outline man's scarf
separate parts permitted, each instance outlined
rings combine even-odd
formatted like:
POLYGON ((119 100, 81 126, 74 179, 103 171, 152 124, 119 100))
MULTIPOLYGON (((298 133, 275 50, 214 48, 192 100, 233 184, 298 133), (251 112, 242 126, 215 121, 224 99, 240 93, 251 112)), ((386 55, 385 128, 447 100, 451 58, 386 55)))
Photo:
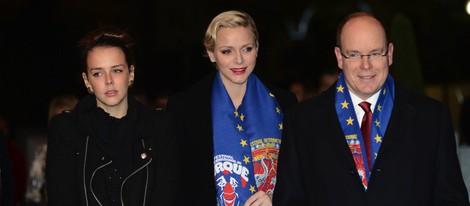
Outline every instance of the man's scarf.
MULTIPOLYGON (((345 79, 343 73, 341 73, 336 85, 336 98, 335 103, 336 111, 346 139, 354 159, 358 173, 366 190, 367 188, 371 170, 368 165, 363 138, 359 125, 359 121, 356 115, 345 79)), ((395 95, 393 78, 389 75, 386 81, 380 91, 380 95, 377 101, 372 117, 372 121, 370 143, 372 158, 372 166, 374 163, 376 158, 385 134, 393 106, 394 96, 395 95)))

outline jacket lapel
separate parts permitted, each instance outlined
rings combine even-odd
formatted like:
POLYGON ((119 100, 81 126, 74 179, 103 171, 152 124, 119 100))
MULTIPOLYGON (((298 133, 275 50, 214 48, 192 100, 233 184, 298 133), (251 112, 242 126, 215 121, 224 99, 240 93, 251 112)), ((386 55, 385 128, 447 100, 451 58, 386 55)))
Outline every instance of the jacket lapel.
POLYGON ((345 160, 353 167, 355 167, 355 163, 348 145, 346 141, 345 136, 339 121, 338 118, 335 107, 335 95, 336 89, 335 87, 331 87, 325 102, 322 107, 319 111, 317 116, 323 117, 323 121, 318 123, 322 125, 321 128, 322 136, 326 137, 326 141, 328 142, 344 156, 345 160))
POLYGON ((411 133, 413 128, 408 125, 412 124, 413 119, 416 114, 416 107, 408 103, 408 98, 404 94, 400 88, 396 88, 396 95, 395 99, 394 106, 388 127, 381 146, 378 156, 379 161, 381 154, 385 153, 389 148, 393 146, 393 144, 403 138, 408 138, 411 133))

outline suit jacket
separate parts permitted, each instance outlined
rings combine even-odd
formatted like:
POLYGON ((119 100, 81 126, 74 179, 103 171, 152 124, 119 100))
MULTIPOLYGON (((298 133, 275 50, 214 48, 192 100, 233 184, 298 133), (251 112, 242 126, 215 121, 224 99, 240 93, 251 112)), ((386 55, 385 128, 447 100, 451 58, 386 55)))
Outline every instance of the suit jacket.
POLYGON ((127 146, 132 149, 132 158, 127 159, 126 164, 110 164, 114 162, 109 154, 104 151, 102 146, 98 144, 98 133, 92 130, 86 129, 89 125, 83 123, 97 117, 89 115, 91 108, 96 108, 96 103, 89 105, 90 100, 96 102, 95 97, 90 95, 82 99, 77 105, 73 111, 64 112, 54 117, 49 126, 46 173, 48 202, 49 206, 111 205, 112 200, 111 191, 120 191, 121 200, 116 200, 116 205, 120 202, 124 205, 170 206, 174 205, 176 197, 176 158, 175 126, 173 117, 169 112, 150 110, 129 97, 129 108, 135 108, 135 122, 129 123, 129 138, 133 139, 127 146), (110 171, 127 167, 129 171, 120 184, 114 184, 106 181, 110 171))
POLYGON ((299 104, 291 109, 286 116, 283 141, 281 147, 278 168, 278 179, 274 195, 274 205, 290 206, 297 205, 303 205, 340 206, 344 205, 377 206, 398 205, 402 206, 457 205, 468 205, 468 198, 456 153, 456 144, 448 110, 443 104, 424 96, 410 93, 397 86, 395 99, 390 121, 370 177, 367 192, 362 185, 335 110, 335 86, 332 87, 318 97, 299 104))
MULTIPOLYGON (((180 168, 178 192, 183 198, 177 198, 177 205, 216 205, 216 187, 214 178, 212 121, 211 114, 211 97, 213 82, 217 73, 213 72, 198 82, 186 91, 178 94, 170 98, 167 106, 167 110, 173 113, 176 118, 180 160, 178 164, 180 168)), ((275 96, 283 111, 296 102, 295 96, 289 92, 268 86, 270 90, 275 96)))

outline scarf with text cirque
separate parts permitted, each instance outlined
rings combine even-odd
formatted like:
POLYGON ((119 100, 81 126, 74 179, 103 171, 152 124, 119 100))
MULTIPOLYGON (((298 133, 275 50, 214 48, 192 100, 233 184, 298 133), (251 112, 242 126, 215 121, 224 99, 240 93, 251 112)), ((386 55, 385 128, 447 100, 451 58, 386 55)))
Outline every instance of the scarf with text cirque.
MULTIPOLYGON (((367 189, 371 168, 368 168, 367 156, 361 131, 359 125, 359 121, 356 116, 348 88, 347 87, 343 73, 341 73, 336 85, 336 95, 335 104, 336 110, 344 135, 354 159, 358 173, 365 188, 367 189)), ((374 163, 376 158, 389 122, 393 106, 394 96, 394 83, 393 78, 389 75, 386 81, 380 91, 380 94, 373 112, 372 119, 370 143, 372 160, 372 166, 374 163)))
POLYGON ((216 183, 217 195, 217 201, 219 206, 242 206, 250 196, 259 191, 263 191, 272 195, 275 186, 278 155, 281 142, 283 114, 274 96, 256 76, 252 74, 248 77, 246 92, 241 104, 236 110, 223 84, 219 73, 217 73, 213 86, 211 99, 214 152, 214 175, 216 183))

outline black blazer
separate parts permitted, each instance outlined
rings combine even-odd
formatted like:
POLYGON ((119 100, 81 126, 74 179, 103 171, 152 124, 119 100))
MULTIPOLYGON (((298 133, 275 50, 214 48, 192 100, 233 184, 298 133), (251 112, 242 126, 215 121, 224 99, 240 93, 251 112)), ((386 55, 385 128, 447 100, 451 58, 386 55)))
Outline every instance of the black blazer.
MULTIPOLYGON (((214 177, 212 130, 211 107, 211 94, 216 72, 212 72, 187 90, 170 98, 168 102, 167 110, 174 113, 176 119, 180 161, 177 163, 180 167, 178 193, 183 197, 177 199, 177 205, 216 205, 216 187, 214 177)), ((287 91, 268 86, 270 90, 275 96, 283 111, 286 111, 288 107, 296 103, 295 96, 287 91)))
POLYGON ((274 205, 286 206, 303 205, 340 206, 344 205, 371 206, 392 206, 468 205, 468 198, 456 153, 456 144, 448 109, 442 104, 427 97, 407 92, 401 88, 397 87, 394 105, 388 127, 375 163, 372 170, 367 192, 363 188, 350 151, 346 142, 334 107, 335 95, 335 85, 318 97, 300 104, 291 109, 286 117, 283 141, 281 147, 278 168, 278 179, 274 195, 274 205))
MULTIPOLYGON (((97 199, 106 205, 111 201, 108 195, 109 189, 98 181, 92 181, 93 177, 102 176, 104 170, 111 170, 109 164, 111 160, 96 143, 96 134, 84 132, 83 128, 87 126, 77 121, 77 115, 84 115, 76 110, 80 109, 80 102, 72 112, 65 112, 53 118, 49 127, 46 174, 47 182, 48 206, 60 206, 99 205, 97 199)), ((176 197, 176 144, 174 119, 169 112, 159 111, 148 109, 130 98, 129 107, 135 105, 138 117, 132 126, 136 136, 135 141, 128 146, 133 148, 132 165, 132 174, 120 185, 112 185, 113 189, 121 192, 124 205, 142 205, 143 199, 147 200, 144 205, 157 205, 174 205, 176 197)), ((85 115, 86 119, 91 118, 85 115)))

